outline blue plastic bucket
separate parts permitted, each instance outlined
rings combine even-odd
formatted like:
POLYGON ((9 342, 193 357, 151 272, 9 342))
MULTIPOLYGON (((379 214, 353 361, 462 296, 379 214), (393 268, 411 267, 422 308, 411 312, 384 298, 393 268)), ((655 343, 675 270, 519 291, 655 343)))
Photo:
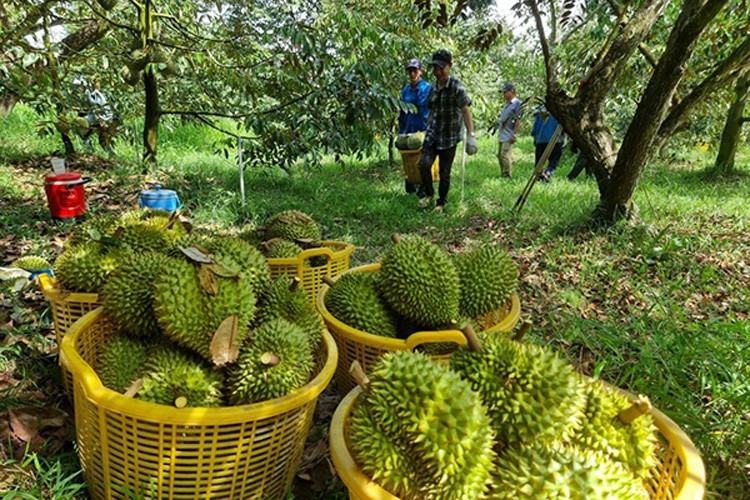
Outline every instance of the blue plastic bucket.
POLYGON ((167 189, 162 189, 160 185, 156 185, 154 189, 142 190, 139 196, 139 204, 141 208, 148 207, 148 208, 165 210, 171 212, 173 212, 182 206, 177 194, 175 191, 167 189))

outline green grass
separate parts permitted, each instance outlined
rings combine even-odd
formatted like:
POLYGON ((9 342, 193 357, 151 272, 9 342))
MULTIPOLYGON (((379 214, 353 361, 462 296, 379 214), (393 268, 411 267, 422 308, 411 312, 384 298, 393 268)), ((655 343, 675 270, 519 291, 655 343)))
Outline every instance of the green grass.
MULTIPOLYGON (((634 393, 644 393, 690 435, 705 459, 709 498, 745 498, 750 484, 747 464, 750 448, 750 267, 748 147, 742 148, 736 164, 746 168, 731 179, 713 179, 705 174, 714 154, 690 150, 668 160, 655 159, 644 172, 635 193, 641 221, 621 224, 606 230, 594 230, 585 223, 599 196, 594 181, 582 175, 574 182, 564 180, 574 160, 566 156, 550 184, 537 183, 520 215, 511 209, 529 177, 533 161, 532 145, 527 137, 518 143, 513 179, 500 179, 494 138, 480 138, 480 154, 467 158, 464 197, 461 202, 460 153, 454 165, 452 188, 445 214, 418 209, 416 196, 404 194, 400 167, 387 164, 385 151, 362 161, 346 157, 342 163, 327 162, 318 167, 299 168, 290 176, 280 169, 248 169, 245 174, 246 199, 239 196, 239 174, 233 160, 212 154, 218 134, 190 126, 161 132, 160 164, 143 175, 128 144, 118 144, 119 161, 111 168, 83 171, 95 179, 86 192, 103 194, 91 202, 92 213, 121 209, 150 179, 178 192, 186 212, 196 224, 223 229, 261 223, 271 214, 291 207, 308 212, 324 226, 325 237, 355 244, 352 266, 376 261, 389 245, 391 233, 421 233, 454 252, 477 241, 495 242, 507 248, 521 268, 520 294, 523 314, 535 322, 529 340, 550 345, 566 355, 581 372, 603 378, 634 393), (110 178, 105 190, 96 187, 110 178)), ((29 114, 20 107, 21 115, 0 125, 0 151, 0 205, 0 239, 13 235, 25 249, 50 257, 58 250, 53 239, 70 230, 71 224, 51 224, 39 182, 46 170, 20 170, 13 163, 28 156, 45 154, 56 146, 32 138, 29 114)), ((25 378, 45 380, 52 377, 49 357, 39 356, 18 364, 29 350, 15 344, 12 349, 0 350, 0 366, 15 366, 25 378)), ((331 478, 322 497, 343 496, 341 483, 331 478)), ((48 457, 34 477, 53 474, 55 457, 48 457)), ((42 299, 33 296, 24 302, 37 305, 41 323, 46 322, 42 299)), ((14 403, 34 404, 25 392, 12 395, 14 403)), ((49 394, 51 403, 64 406, 63 399, 49 394)), ((19 325, 32 336, 32 323, 19 325)), ((70 481, 81 484, 79 475, 70 481)))

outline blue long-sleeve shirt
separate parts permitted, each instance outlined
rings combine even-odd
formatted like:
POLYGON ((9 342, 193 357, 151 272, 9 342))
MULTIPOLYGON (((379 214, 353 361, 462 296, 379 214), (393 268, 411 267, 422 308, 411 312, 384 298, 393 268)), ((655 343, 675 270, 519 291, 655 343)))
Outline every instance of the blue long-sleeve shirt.
MULTIPOLYGON (((537 113, 533 124, 531 134, 534 138, 534 142, 542 144, 549 143, 559 123, 557 119, 550 114, 547 114, 547 118, 545 120, 542 113, 537 113)), ((560 133, 556 142, 561 143, 563 142, 563 137, 560 133)))
POLYGON ((427 126, 427 119, 429 112, 427 105, 427 97, 431 85, 421 78, 415 88, 411 84, 407 84, 403 89, 401 95, 402 101, 409 104, 414 104, 417 108, 417 113, 401 111, 399 115, 399 134, 407 134, 426 130, 427 126))

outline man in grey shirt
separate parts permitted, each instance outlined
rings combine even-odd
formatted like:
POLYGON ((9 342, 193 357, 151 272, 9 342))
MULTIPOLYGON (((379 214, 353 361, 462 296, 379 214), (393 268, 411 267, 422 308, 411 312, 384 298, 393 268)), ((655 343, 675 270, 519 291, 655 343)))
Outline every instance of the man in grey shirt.
POLYGON ((515 85, 511 83, 505 83, 501 89, 505 103, 498 121, 498 138, 499 142, 498 151, 498 156, 502 177, 511 177, 512 165, 512 157, 511 152, 513 144, 516 142, 516 135, 520 128, 522 115, 521 100, 516 97, 515 85))

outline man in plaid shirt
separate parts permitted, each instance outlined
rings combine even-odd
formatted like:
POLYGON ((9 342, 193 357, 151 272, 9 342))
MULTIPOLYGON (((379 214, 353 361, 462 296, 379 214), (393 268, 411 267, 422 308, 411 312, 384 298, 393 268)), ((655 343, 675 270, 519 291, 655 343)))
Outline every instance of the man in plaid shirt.
POLYGON ((427 207, 433 202, 434 196, 431 169, 436 157, 439 157, 439 169, 440 179, 435 210, 442 211, 447 201, 447 197, 450 187, 450 175, 458 143, 461 141, 462 121, 467 130, 466 153, 473 156, 477 151, 477 146, 472 119, 469 109, 471 102, 461 82, 450 74, 452 67, 452 54, 446 50, 438 50, 432 57, 433 74, 437 80, 431 85, 427 100, 429 113, 419 166, 425 196, 419 200, 420 207, 427 207))

